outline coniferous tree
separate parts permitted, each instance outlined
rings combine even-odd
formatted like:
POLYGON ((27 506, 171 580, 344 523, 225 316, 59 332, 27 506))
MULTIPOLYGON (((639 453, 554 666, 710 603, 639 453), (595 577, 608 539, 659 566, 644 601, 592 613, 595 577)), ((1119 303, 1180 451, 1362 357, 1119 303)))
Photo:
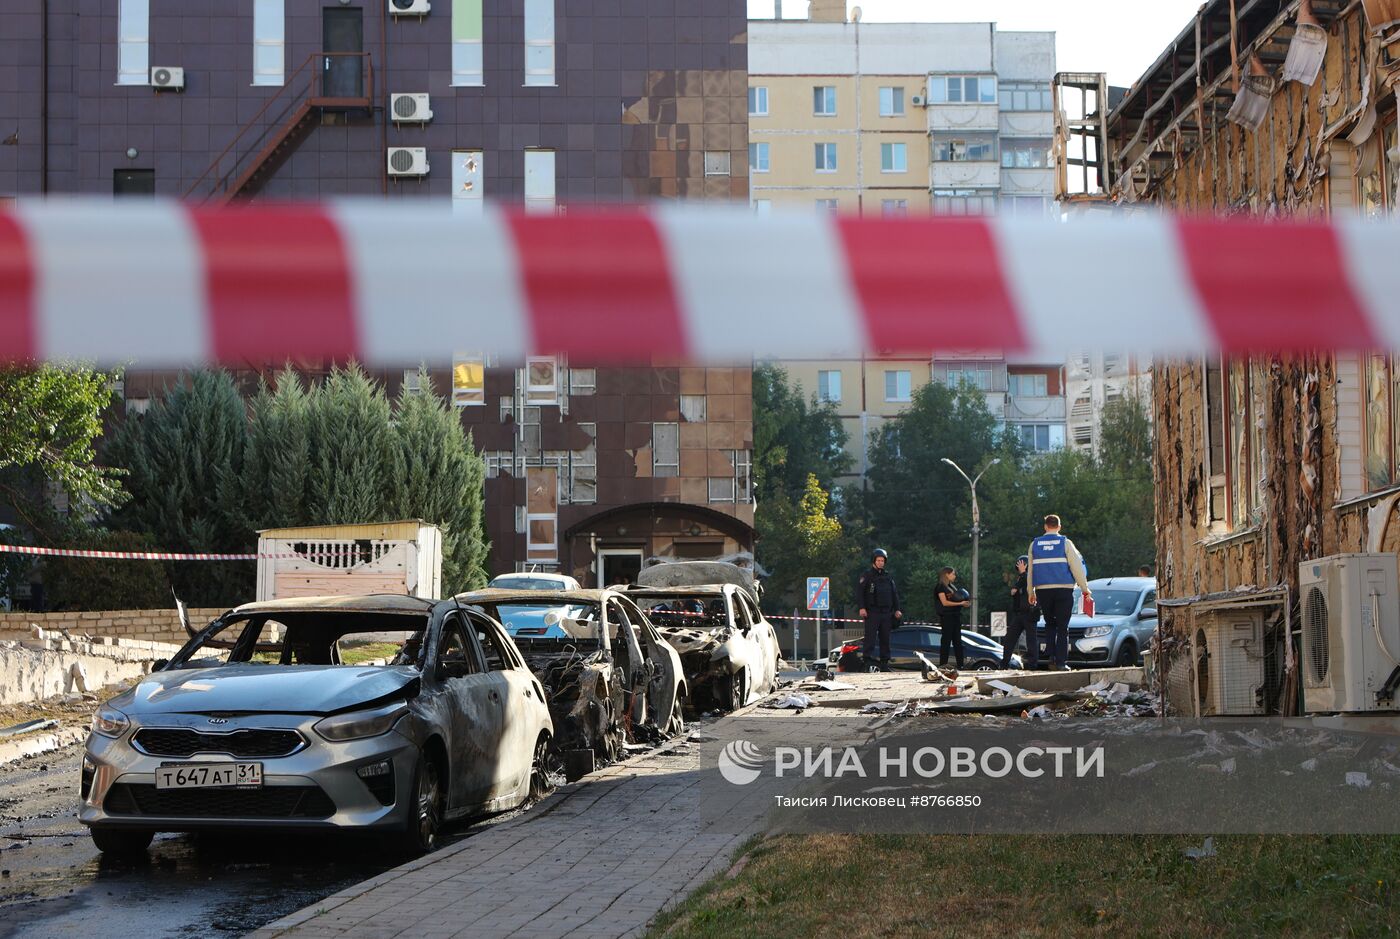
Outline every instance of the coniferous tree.
POLYGON ((356 363, 347 368, 337 368, 312 392, 307 423, 310 466, 306 513, 320 524, 346 524, 381 520, 390 484, 393 444, 390 404, 384 392, 356 363))
POLYGON ((289 367, 277 376, 274 391, 264 384, 252 404, 252 419, 249 427, 244 469, 240 476, 229 478, 230 486, 224 495, 225 501, 236 508, 246 527, 253 530, 308 524, 307 503, 311 456, 309 430, 310 397, 299 375, 289 367))

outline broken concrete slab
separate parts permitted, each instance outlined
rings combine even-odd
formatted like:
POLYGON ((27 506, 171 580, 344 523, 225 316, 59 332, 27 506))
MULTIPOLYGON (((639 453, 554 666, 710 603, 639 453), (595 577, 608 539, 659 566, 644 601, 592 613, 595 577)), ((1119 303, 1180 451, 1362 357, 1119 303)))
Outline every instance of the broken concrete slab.
POLYGON ((1103 682, 1101 688, 1108 689, 1118 682, 1127 686, 1129 690, 1142 687, 1145 681, 1143 669, 1138 667, 1083 670, 1015 673, 997 678, 976 676, 979 693, 989 694, 996 688, 991 682, 1000 680, 1012 682, 1023 691, 1035 693, 1082 691, 1103 682))

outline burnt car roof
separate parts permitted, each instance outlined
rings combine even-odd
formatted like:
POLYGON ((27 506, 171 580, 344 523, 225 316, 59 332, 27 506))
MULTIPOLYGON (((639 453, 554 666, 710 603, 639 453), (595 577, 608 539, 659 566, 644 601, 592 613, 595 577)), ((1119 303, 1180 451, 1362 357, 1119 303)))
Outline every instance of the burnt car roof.
POLYGON ((636 584, 648 587, 684 586, 730 584, 752 591, 755 583, 753 572, 728 562, 714 561, 673 561, 656 564, 642 569, 637 575, 636 584))
POLYGON ((367 595, 363 596, 330 596, 285 598, 244 604, 233 609, 231 613, 240 615, 266 613, 309 612, 349 612, 395 614, 429 614, 437 601, 403 595, 367 595))
POLYGON ((553 601, 588 603, 601 603, 610 597, 623 596, 623 592, 615 589, 545 590, 514 590, 498 588, 487 588, 456 595, 455 600, 464 603, 498 603, 516 601, 525 602, 537 606, 553 601))
POLYGON ((634 596, 722 596, 730 586, 739 589, 735 585, 727 584, 713 584, 709 585, 652 587, 639 585, 634 585, 627 588, 627 594, 634 596))

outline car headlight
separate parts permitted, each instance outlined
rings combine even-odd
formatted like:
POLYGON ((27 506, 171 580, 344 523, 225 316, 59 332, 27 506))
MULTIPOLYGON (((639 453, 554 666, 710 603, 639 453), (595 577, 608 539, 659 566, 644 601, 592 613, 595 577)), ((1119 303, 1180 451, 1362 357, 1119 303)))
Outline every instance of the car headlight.
POLYGON ((393 726, 408 710, 407 703, 400 701, 375 709, 345 713, 325 718, 315 724, 313 729, 326 740, 341 741, 367 738, 381 735, 389 731, 393 726))
POLYGON ((1106 625, 1090 627, 1084 633, 1084 638, 1096 638, 1106 636, 1113 631, 1114 627, 1106 625))
POLYGON ((114 739, 120 737, 130 726, 129 718, 120 711, 110 707, 100 707, 94 715, 91 729, 94 733, 114 739))

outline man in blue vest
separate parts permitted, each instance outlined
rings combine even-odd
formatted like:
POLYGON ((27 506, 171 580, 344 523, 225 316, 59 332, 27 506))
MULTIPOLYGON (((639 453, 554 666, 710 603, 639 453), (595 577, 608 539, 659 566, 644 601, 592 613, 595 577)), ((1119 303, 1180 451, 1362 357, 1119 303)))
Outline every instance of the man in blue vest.
POLYGON ((1030 604, 1039 606, 1046 622, 1048 634, 1048 651, 1055 670, 1068 670, 1068 625, 1074 609, 1074 589, 1077 584, 1086 597, 1093 596, 1087 584, 1083 559, 1071 540, 1060 533, 1062 519, 1052 514, 1044 518, 1044 534, 1031 543, 1029 553, 1028 576, 1030 604))

